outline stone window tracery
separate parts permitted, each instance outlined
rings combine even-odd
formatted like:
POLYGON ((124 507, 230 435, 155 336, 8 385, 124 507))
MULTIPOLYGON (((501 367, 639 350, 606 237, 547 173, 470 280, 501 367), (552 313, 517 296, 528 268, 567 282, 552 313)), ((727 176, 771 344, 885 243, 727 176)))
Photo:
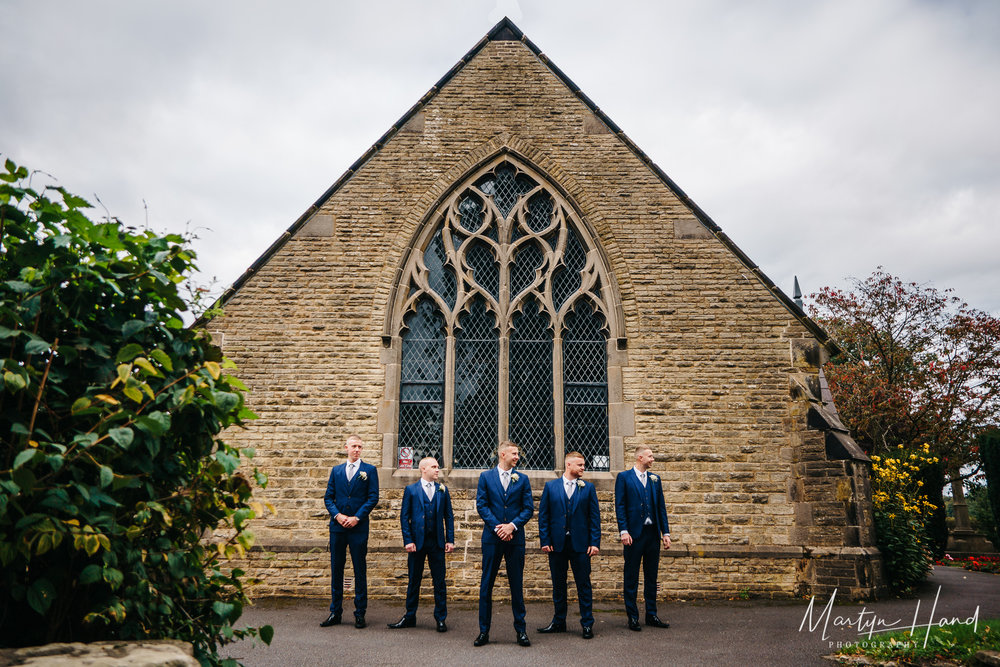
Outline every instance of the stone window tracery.
POLYGON ((418 238, 404 266, 396 293, 392 334, 400 344, 396 451, 410 451, 414 467, 421 456, 436 456, 445 467, 479 469, 495 465, 496 443, 509 438, 522 446, 522 468, 560 470, 564 452, 577 449, 586 455, 588 469, 610 470, 608 353, 613 347, 612 308, 608 300, 613 291, 602 254, 568 202, 536 172, 507 155, 483 167, 444 201, 418 238))

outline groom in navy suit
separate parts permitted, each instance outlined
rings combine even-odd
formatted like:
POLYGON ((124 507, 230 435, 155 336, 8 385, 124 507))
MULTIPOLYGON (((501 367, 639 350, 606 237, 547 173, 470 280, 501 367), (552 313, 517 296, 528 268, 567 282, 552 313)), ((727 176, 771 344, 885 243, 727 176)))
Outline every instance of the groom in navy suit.
POLYGON ((438 632, 445 632, 447 628, 445 621, 447 615, 445 569, 445 554, 454 551, 454 518, 450 494, 447 487, 437 481, 439 476, 439 463, 432 457, 426 457, 419 462, 421 479, 405 487, 400 518, 404 547, 408 555, 408 581, 405 614, 401 620, 387 625, 394 629, 416 626, 415 616, 419 600, 419 593, 425 557, 428 563, 432 578, 435 604, 434 613, 438 632))
POLYGON ((499 465, 480 474, 476 499, 477 511, 485 523, 481 539, 483 559, 479 604, 479 620, 480 632, 474 642, 474 646, 482 646, 488 643, 492 614, 492 591, 502 558, 505 563, 507 576, 511 592, 511 602, 518 645, 531 646, 526 632, 523 575, 525 556, 524 526, 535 513, 528 478, 514 469, 519 460, 518 446, 507 440, 498 447, 499 465))
POLYGON ((658 476, 648 472, 655 458, 648 447, 641 446, 635 450, 635 464, 632 469, 621 472, 617 475, 615 489, 615 505, 617 521, 623 546, 624 564, 624 596, 629 629, 640 632, 637 596, 640 562, 643 570, 645 607, 645 625, 652 627, 665 628, 670 626, 657 617, 656 586, 661 541, 664 548, 670 549, 671 543, 662 487, 658 476))
POLYGON ((577 589, 584 639, 593 639, 593 614, 590 559, 598 553, 600 545, 600 516, 596 490, 593 484, 583 481, 585 460, 582 454, 574 451, 566 454, 564 475, 545 484, 540 502, 538 516, 541 550, 547 553, 553 586, 554 616, 549 626, 538 629, 540 633, 566 632, 567 602, 567 569, 571 565, 577 589))
POLYGON ((324 627, 341 624, 346 550, 350 550, 355 579, 355 627, 360 629, 366 627, 367 592, 366 561, 369 532, 369 515, 378 502, 379 488, 377 468, 360 460, 363 442, 359 436, 351 435, 346 442, 347 461, 332 469, 324 499, 331 518, 329 529, 332 578, 332 599, 329 616, 320 625, 324 627))

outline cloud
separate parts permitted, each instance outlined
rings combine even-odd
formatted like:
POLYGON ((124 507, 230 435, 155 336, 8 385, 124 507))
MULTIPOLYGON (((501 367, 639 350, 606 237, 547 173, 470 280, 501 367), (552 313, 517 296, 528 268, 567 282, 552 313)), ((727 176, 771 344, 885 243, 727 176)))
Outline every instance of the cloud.
POLYGON ((51 172, 72 191, 97 195, 119 217, 169 229, 198 228, 202 269, 226 283, 234 281, 320 194, 504 15, 508 15, 788 293, 796 273, 806 293, 868 274, 878 265, 906 279, 951 288, 971 305, 1000 314, 1000 268, 993 256, 1000 245, 1000 135, 993 126, 1000 115, 1000 4, 988 1, 955 3, 903 2, 634 2, 502 1, 337 3, 303 2, 128 3, 12 0, 0 5, 0 23, 9 27, 0 48, 6 66, 0 74, 0 149, 16 161, 51 172))

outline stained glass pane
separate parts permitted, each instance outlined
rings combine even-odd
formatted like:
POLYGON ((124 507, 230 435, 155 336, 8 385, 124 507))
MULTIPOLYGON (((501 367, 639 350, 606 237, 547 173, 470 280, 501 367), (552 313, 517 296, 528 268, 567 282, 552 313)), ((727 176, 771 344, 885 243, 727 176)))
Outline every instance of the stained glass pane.
POLYGON ((507 218, 520 198, 536 186, 535 180, 523 174, 518 174, 515 168, 510 163, 503 163, 493 173, 485 175, 475 184, 483 193, 492 196, 495 204, 503 217, 507 218))
POLYGON ((456 279, 453 271, 447 264, 447 256, 442 236, 442 231, 438 229, 424 253, 424 263, 428 270, 429 274, 428 278, 431 289, 444 299, 450 308, 454 308, 457 295, 456 279))
POLYGON ((473 271, 476 283, 487 290, 495 299, 499 299, 499 286, 500 280, 498 264, 492 247, 482 240, 474 240, 466 252, 466 262, 473 271))
POLYGON ((540 192, 529 200, 526 221, 529 227, 532 231, 537 233, 545 229, 550 224, 553 210, 553 200, 551 196, 544 192, 540 192))
POLYGON ((398 446, 412 448, 412 458, 416 461, 425 456, 433 456, 441 460, 442 452, 443 425, 444 375, 446 343, 443 318, 432 301, 426 297, 417 304, 416 311, 406 316, 402 340, 399 428, 398 446))
POLYGON ((482 201, 476 194, 468 193, 461 198, 458 208, 461 226, 470 232, 476 232, 483 223, 484 210, 484 206, 482 201))
POLYGON ((552 338, 548 314, 532 299, 526 303, 522 312, 515 315, 509 345, 509 438, 522 447, 521 466, 530 469, 552 469, 554 465, 554 413, 552 347, 552 338))
POLYGON ((586 252, 575 231, 571 227, 568 231, 567 241, 562 260, 562 264, 553 275, 553 284, 552 288, 553 298, 556 308, 561 307, 572 294, 577 291, 582 283, 581 272, 586 267, 586 252))
POLYGON ((567 315, 563 341, 564 421, 564 441, 565 451, 578 450, 584 455, 588 468, 598 470, 609 470, 609 454, 607 402, 607 382, 606 339, 603 329, 604 319, 600 312, 588 302, 578 302, 572 312, 567 315))
POLYGON ((498 332, 493 314, 487 310, 485 300, 478 296, 460 320, 461 328, 455 332, 455 399, 453 464, 455 468, 485 468, 495 464, 495 453, 498 443, 498 374, 499 352, 498 332))
POLYGON ((529 241, 519 248, 510 271, 511 296, 513 297, 519 294, 533 282, 536 276, 536 270, 541 267, 544 261, 544 254, 535 241, 529 241))

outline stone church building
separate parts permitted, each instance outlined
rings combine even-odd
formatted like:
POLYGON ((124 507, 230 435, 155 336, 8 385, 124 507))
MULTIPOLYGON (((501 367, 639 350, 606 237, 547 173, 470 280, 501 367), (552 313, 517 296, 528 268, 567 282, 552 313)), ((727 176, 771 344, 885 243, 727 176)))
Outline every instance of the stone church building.
MULTIPOLYGON (((301 216, 223 296, 224 314, 205 324, 249 387, 248 404, 261 418, 224 435, 229 443, 256 449, 255 463, 271 480, 256 496, 276 509, 253 523, 258 543, 241 566, 261 581, 255 595, 329 595, 328 516, 322 500, 330 467, 345 460, 344 441, 353 432, 364 438, 364 460, 377 465, 383 494, 372 516, 368 590, 373 597, 404 597, 407 565, 398 522, 403 487, 419 477, 416 464, 423 455, 437 456, 455 501, 457 550, 448 559, 450 598, 475 598, 479 585, 481 523, 473 503, 479 471, 495 465, 498 440, 513 439, 522 449, 521 466, 538 498, 544 482, 561 474, 565 451, 580 450, 601 499, 603 537, 593 574, 596 597, 611 601, 621 597, 622 557, 613 508, 614 475, 632 466, 635 447, 650 446, 663 481, 674 546, 661 557, 661 595, 683 597, 757 596, 784 597, 813 594, 871 596, 883 588, 880 553, 874 548, 867 459, 843 428, 822 388, 820 368, 836 344, 739 249, 733 241, 510 21, 504 18, 301 216)), ((549 599, 549 576, 534 520, 529 523, 525 589, 529 599, 549 599)))

